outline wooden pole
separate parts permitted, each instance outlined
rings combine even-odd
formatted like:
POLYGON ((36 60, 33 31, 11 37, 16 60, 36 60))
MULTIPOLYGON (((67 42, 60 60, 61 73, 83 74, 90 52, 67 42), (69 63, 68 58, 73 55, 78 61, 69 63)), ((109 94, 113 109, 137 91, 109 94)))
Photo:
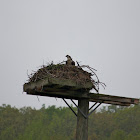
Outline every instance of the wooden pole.
POLYGON ((78 106, 79 110, 78 108, 77 123, 76 138, 76 140, 88 140, 88 117, 86 118, 84 117, 88 115, 89 109, 89 100, 87 99, 79 99, 78 102, 78 106), (83 114, 81 112, 82 110, 83 114))

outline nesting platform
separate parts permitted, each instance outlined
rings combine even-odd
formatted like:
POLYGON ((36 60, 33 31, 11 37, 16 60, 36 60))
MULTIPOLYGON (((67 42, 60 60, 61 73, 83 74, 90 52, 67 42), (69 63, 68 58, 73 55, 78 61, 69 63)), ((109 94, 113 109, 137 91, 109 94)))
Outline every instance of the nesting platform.
POLYGON ((34 95, 45 96, 62 98, 69 99, 76 99, 74 100, 83 99, 87 99, 92 102, 96 102, 110 104, 126 106, 128 106, 132 104, 137 104, 139 103, 139 99, 133 98, 129 98, 125 97, 115 96, 103 94, 94 93, 90 93, 90 89, 92 88, 92 83, 90 82, 85 83, 87 84, 82 85, 78 85, 75 81, 61 78, 57 78, 47 77, 48 78, 34 82, 25 83, 23 88, 26 93, 30 95, 34 95))
POLYGON ((53 64, 46 67, 44 67, 40 69, 32 75, 29 78, 29 79, 28 83, 25 83, 23 87, 24 92, 25 92, 30 95, 36 95, 54 97, 62 98, 69 107, 77 117, 76 139, 77 140, 88 140, 88 116, 103 103, 116 105, 127 106, 131 105, 132 104, 138 104, 140 99, 115 96, 103 94, 99 94, 98 91, 99 80, 97 77, 97 81, 93 79, 92 78, 93 74, 96 75, 95 73, 90 73, 86 71, 84 71, 81 67, 62 65, 53 65, 53 64), (74 112, 74 111, 65 100, 66 99, 71 99, 71 101, 75 104, 78 109, 78 113, 74 112), (93 106, 89 109, 89 102, 95 102, 93 106), (78 106, 76 105, 72 99, 78 100, 78 106), (96 89, 94 90, 98 92, 92 93, 90 92, 91 89, 96 89), (94 108, 89 114, 89 112, 94 106, 94 108))
POLYGON ((93 89, 97 90, 99 84, 99 80, 100 79, 96 80, 92 78, 92 76, 97 74, 93 73, 93 71, 89 72, 83 70, 82 67, 78 66, 70 66, 63 64, 51 64, 47 66, 44 66, 36 71, 36 72, 30 75, 29 78, 28 83, 25 83, 23 88, 24 92, 25 92, 30 95, 36 95, 54 97, 70 99, 77 99, 75 100, 83 99, 87 99, 92 102, 97 102, 111 104, 128 106, 131 104, 138 104, 140 99, 122 97, 118 96, 113 96, 104 94, 94 93, 90 93, 90 90, 93 89))

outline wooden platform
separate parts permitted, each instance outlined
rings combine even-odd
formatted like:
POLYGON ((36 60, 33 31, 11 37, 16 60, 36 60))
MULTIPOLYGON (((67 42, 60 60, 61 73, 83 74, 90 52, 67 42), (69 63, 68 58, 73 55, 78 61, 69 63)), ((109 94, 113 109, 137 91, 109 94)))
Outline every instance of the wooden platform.
POLYGON ((91 82, 87 82, 87 83, 83 85, 81 84, 77 84, 76 81, 70 81, 72 80, 54 78, 50 77, 52 78, 47 78, 43 80, 40 80, 36 82, 29 83, 25 83, 23 87, 24 92, 25 92, 30 95, 36 95, 45 96, 62 98, 71 99, 77 99, 75 100, 82 99, 87 99, 92 102, 97 102, 109 104, 120 105, 124 106, 128 106, 132 104, 137 104, 139 103, 139 99, 133 98, 129 98, 125 97, 115 96, 103 94, 91 93, 89 92, 91 88, 92 90, 92 84, 91 82))
POLYGON ((26 91, 26 89, 34 89, 41 90, 43 86, 44 87, 48 89, 46 90, 56 91, 57 89, 62 90, 62 89, 71 90, 91 90, 93 88, 93 84, 90 81, 85 83, 81 83, 74 80, 67 79, 61 78, 50 77, 46 77, 45 79, 34 82, 25 83, 23 89, 24 87, 24 91, 26 91))

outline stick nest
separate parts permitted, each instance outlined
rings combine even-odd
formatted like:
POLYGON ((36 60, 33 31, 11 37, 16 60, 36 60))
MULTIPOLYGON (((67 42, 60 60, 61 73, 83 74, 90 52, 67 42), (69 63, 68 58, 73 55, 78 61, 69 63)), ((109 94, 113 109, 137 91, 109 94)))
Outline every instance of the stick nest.
POLYGON ((79 84, 82 84, 84 86, 85 83, 87 82, 91 82, 93 84, 93 88, 98 92, 99 92, 99 85, 101 85, 105 88, 106 85, 104 83, 100 82, 98 77, 95 72, 96 70, 92 68, 87 65, 82 65, 81 67, 77 61, 78 66, 77 66, 62 64, 64 62, 57 64, 55 64, 51 63, 46 66, 43 65, 42 67, 35 72, 31 73, 33 74, 28 75, 28 82, 34 82, 45 79, 46 78, 50 76, 53 77, 58 78, 62 78, 76 81, 78 85, 79 84), (86 68, 89 72, 82 70, 86 68))

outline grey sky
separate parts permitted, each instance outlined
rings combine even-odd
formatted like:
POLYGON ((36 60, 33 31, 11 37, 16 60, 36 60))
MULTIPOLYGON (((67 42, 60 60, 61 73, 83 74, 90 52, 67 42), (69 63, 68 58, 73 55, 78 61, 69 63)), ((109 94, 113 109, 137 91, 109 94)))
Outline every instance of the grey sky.
POLYGON ((0 0, 0 88, 0 104, 10 104, 17 107, 30 106, 40 108, 45 102, 46 106, 51 105, 61 106, 65 105, 61 99, 50 98, 46 97, 39 97, 40 101, 39 103, 36 96, 30 96, 23 93, 22 95, 22 87, 27 78, 27 69, 30 74, 32 70, 37 70, 37 68, 45 62, 49 62, 51 61, 58 62, 66 60, 65 55, 67 54, 71 55, 74 60, 81 61, 81 64, 86 64, 98 70, 97 74, 101 80, 107 84, 106 90, 101 90, 101 93, 115 95, 140 98, 140 54, 140 1, 138 0, 86 0, 43 0, 0 0))

